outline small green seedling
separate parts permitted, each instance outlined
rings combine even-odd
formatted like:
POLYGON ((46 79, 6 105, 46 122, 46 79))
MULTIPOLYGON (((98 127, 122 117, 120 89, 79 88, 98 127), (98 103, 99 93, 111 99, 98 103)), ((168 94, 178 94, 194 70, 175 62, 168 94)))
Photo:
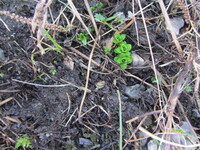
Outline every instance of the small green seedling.
POLYGON ((50 72, 53 76, 54 75, 57 73, 57 70, 55 69, 51 69, 50 72))
POLYGON ((185 90, 188 94, 189 93, 193 91, 191 86, 189 85, 188 84, 185 88, 185 90))
POLYGON ((111 51, 112 49, 106 46, 103 47, 105 54, 107 54, 107 55, 111 54, 111 51))
POLYGON ((0 73, 0 77, 4 78, 3 77, 6 75, 4 73, 0 73))
POLYGON ((61 53, 61 50, 64 48, 62 46, 58 44, 48 32, 44 29, 43 31, 46 37, 54 44, 55 48, 53 50, 57 52, 61 53))
POLYGON ((95 19, 102 22, 108 26, 109 28, 113 29, 112 25, 107 22, 113 20, 117 18, 117 16, 115 16, 115 15, 108 18, 104 17, 102 14, 98 14, 98 13, 94 15, 95 19))
MULTIPOLYGON (((127 53, 132 49, 132 45, 130 44, 125 43, 127 42, 121 42, 119 45, 119 47, 115 48, 114 51, 116 54, 127 53)), ((129 53, 129 55, 130 55, 130 54, 129 53)))
POLYGON ((94 11, 97 9, 100 9, 104 7, 104 4, 100 2, 100 3, 97 4, 93 7, 91 7, 91 10, 94 11))
POLYGON ((28 135, 24 135, 24 136, 18 138, 16 144, 15 143, 15 148, 19 148, 20 147, 26 148, 30 147, 31 143, 30 139, 28 135))
POLYGON ((119 44, 125 40, 126 36, 125 34, 120 34, 118 33, 114 35, 113 43, 118 44, 119 44))
POLYGON ((86 39, 88 39, 88 35, 82 32, 78 34, 77 40, 81 41, 83 44, 84 45, 86 45, 88 40, 86 39))
POLYGON ((113 44, 114 42, 117 46, 114 50, 114 52, 118 55, 114 57, 114 61, 118 63, 122 69, 126 69, 129 63, 130 64, 132 62, 132 58, 130 50, 132 49, 132 45, 127 43, 127 42, 124 41, 126 37, 126 35, 124 34, 120 34, 118 33, 114 35, 113 44))
POLYGON ((124 53, 118 54, 115 58, 114 56, 114 61, 118 63, 119 65, 120 63, 120 67, 123 69, 126 69, 129 63, 130 64, 132 61, 132 57, 129 51, 128 53, 124 53))
POLYGON ((151 81, 152 83, 161 84, 161 79, 159 78, 155 79, 157 78, 153 77, 152 76, 151 81))

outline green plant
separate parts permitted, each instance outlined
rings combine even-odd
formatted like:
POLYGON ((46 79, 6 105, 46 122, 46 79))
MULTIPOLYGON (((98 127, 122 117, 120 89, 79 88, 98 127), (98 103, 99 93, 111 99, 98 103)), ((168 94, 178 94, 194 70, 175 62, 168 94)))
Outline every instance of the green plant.
POLYGON ((191 86, 189 85, 188 84, 185 88, 185 90, 188 94, 189 93, 193 91, 191 86))
POLYGON ((103 47, 105 54, 109 55, 107 54, 111 54, 111 51, 112 49, 106 46, 103 47))
POLYGON ((114 35, 113 44, 114 42, 117 46, 114 50, 114 51, 117 55, 114 57, 114 61, 118 63, 122 69, 126 69, 129 63, 130 64, 132 62, 132 58, 130 50, 132 49, 132 45, 127 43, 127 42, 124 41, 126 37, 126 35, 124 34, 120 34, 118 33, 114 35))
POLYGON ((44 29, 43 31, 46 37, 54 44, 55 48, 53 50, 57 52, 61 53, 61 50, 64 48, 62 46, 58 44, 48 32, 44 29))
POLYGON ((91 10, 94 11, 97 9, 100 9, 104 7, 104 4, 100 2, 100 3, 97 4, 93 7, 91 7, 91 10))
POLYGON ((102 22, 112 29, 113 29, 112 25, 107 22, 113 20, 117 18, 117 16, 115 16, 115 15, 108 18, 104 17, 102 14, 98 14, 98 13, 94 15, 95 19, 102 22))
POLYGON ((50 72, 53 76, 54 75, 57 73, 57 70, 55 69, 51 69, 50 72))
POLYGON ((125 34, 120 34, 118 33, 114 35, 113 43, 118 44, 119 44, 125 40, 126 36, 125 34))
POLYGON ((0 73, 0 77, 4 78, 3 77, 6 75, 4 73, 0 73))
POLYGON ((78 34, 77 40, 81 41, 83 44, 84 45, 86 45, 88 40, 86 39, 88 39, 88 35, 85 33, 82 32, 78 34))
POLYGON ((23 147, 24 148, 28 148, 31 144, 31 143, 30 139, 28 135, 24 135, 24 136, 18 138, 15 145, 15 148, 23 147))
POLYGON ((152 76, 151 81, 152 83, 161 84, 161 79, 159 78, 155 79, 157 78, 153 77, 152 76))

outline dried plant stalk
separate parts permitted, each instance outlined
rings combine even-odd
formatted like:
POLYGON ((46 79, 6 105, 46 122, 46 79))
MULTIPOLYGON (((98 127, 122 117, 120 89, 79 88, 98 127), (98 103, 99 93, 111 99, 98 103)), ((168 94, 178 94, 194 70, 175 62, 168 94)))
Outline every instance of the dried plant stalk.
POLYGON ((186 23, 189 24, 191 19, 188 7, 187 6, 187 2, 186 4, 185 0, 177 0, 177 3, 180 9, 182 9, 182 11, 184 14, 184 18, 186 23))
MULTIPOLYGON (((0 11, 0 15, 4 15, 10 17, 12 19, 17 21, 18 22, 24 23, 27 24, 32 25, 32 20, 33 19, 24 17, 14 14, 15 13, 11 13, 8 11, 0 11)), ((46 23, 44 27, 46 29, 47 29, 59 32, 68 32, 65 28, 58 26, 54 24, 50 24, 46 23)), ((38 27, 38 24, 37 25, 38 27)))

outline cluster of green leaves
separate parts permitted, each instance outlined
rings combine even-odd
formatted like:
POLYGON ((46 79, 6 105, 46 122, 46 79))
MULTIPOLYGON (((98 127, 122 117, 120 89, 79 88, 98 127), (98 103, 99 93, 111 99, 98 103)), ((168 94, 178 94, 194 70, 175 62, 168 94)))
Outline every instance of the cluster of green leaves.
POLYGON ((117 55, 114 57, 114 61, 118 63, 122 69, 126 69, 129 63, 130 64, 132 62, 132 58, 130 50, 132 49, 132 45, 127 43, 128 42, 124 41, 126 37, 126 35, 124 34, 120 34, 118 33, 114 35, 113 43, 117 45, 117 46, 114 50, 114 51, 117 55))
POLYGON ((112 20, 116 22, 123 22, 119 15, 114 15, 110 17, 107 18, 102 15, 103 14, 96 13, 94 16, 96 20, 97 20, 103 23, 109 27, 109 28, 113 29, 113 27, 109 22, 109 21, 113 21, 112 20))
POLYGON ((88 35, 89 34, 82 32, 78 34, 77 39, 77 40, 81 41, 83 45, 86 45, 88 41, 88 35))
POLYGON ((91 7, 91 10, 94 11, 98 9, 100 9, 104 7, 104 4, 100 2, 101 3, 96 4, 95 6, 91 7))
POLYGON ((31 144, 31 143, 30 139, 28 135, 25 135, 17 139, 17 141, 15 145, 15 148, 23 147, 24 148, 28 148, 31 144))

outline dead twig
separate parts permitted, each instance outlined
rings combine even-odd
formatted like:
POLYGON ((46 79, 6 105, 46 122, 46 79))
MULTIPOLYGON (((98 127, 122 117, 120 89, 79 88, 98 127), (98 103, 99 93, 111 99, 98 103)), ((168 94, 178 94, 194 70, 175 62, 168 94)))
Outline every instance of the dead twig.
POLYGON ((172 36, 174 42, 176 46, 178 52, 182 55, 183 53, 183 51, 181 47, 179 42, 178 42, 175 32, 171 29, 173 28, 171 22, 169 18, 169 16, 165 7, 164 4, 163 0, 160 0, 158 1, 160 6, 166 22, 166 24, 169 28, 170 30, 171 28, 170 32, 172 36))
POLYGON ((14 97, 10 97, 0 102, 0 106, 4 105, 5 104, 14 99, 14 97))
POLYGON ((186 145, 184 145, 176 143, 166 140, 159 138, 161 137, 156 136, 148 131, 142 127, 139 127, 139 130, 152 138, 159 141, 160 143, 164 143, 175 146, 180 147, 190 148, 199 147, 200 145, 200 144, 186 145))
MULTIPOLYGON (((193 53, 187 61, 184 68, 180 74, 178 78, 170 95, 168 99, 168 104, 167 113, 168 119, 166 125, 166 132, 170 132, 172 127, 173 118, 174 114, 174 111, 178 101, 178 99, 183 89, 182 85, 184 81, 187 76, 188 72, 192 69, 192 63, 194 59, 195 55, 193 53)), ((167 139, 169 142, 171 138, 170 135, 167 135, 166 139, 167 139)))

